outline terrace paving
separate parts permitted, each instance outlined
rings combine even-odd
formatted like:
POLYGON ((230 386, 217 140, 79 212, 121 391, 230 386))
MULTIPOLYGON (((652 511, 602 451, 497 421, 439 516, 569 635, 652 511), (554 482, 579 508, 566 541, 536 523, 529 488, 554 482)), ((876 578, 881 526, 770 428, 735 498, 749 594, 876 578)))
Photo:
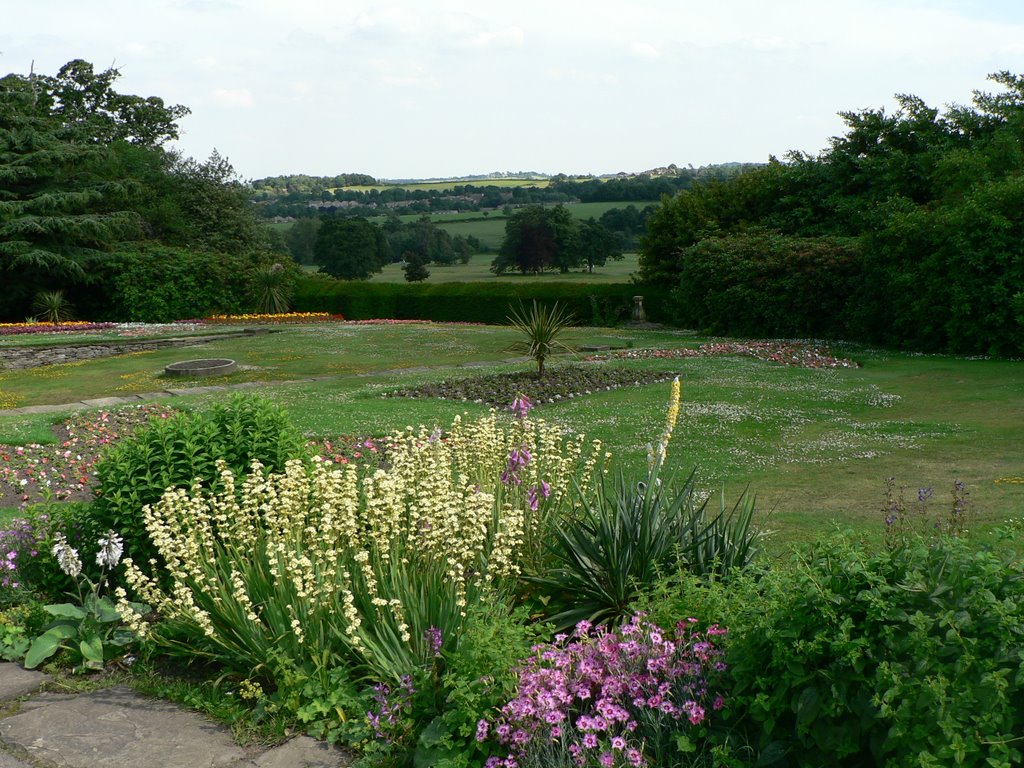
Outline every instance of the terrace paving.
POLYGON ((238 746, 227 729, 168 702, 141 696, 123 685, 79 694, 59 694, 40 690, 49 677, 11 663, 0 664, 0 768, 184 768, 344 768, 352 763, 352 755, 305 736, 296 737, 279 746, 246 748, 238 746))

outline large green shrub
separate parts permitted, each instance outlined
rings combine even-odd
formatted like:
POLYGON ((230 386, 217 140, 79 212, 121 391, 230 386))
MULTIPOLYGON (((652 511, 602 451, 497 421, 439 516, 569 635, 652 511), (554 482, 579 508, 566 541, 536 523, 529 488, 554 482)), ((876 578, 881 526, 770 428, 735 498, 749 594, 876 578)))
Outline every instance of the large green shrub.
POLYGON ((681 252, 679 286, 673 294, 678 319, 683 325, 708 329, 716 333, 765 337, 811 337, 843 338, 859 268, 859 253, 851 243, 835 239, 785 236, 770 230, 758 229, 706 238, 681 252))
POLYGON ((205 488, 217 489, 220 483, 215 464, 220 459, 239 476, 246 474, 251 463, 257 460, 273 471, 282 471, 287 459, 303 457, 305 450, 303 439, 278 406, 259 398, 236 395, 228 401, 203 412, 182 412, 165 419, 153 419, 146 428, 110 447, 96 464, 97 496, 92 506, 91 522, 95 531, 116 530, 124 537, 126 554, 145 564, 156 551, 145 531, 141 509, 148 504, 155 504, 169 487, 188 488, 196 478, 202 479, 205 488))
MULTIPOLYGON (((258 291, 257 276, 263 267, 265 272, 281 256, 232 254, 140 243, 134 250, 111 254, 94 268, 89 285, 78 287, 72 297, 80 316, 93 320, 163 322, 208 316, 214 313, 238 313, 249 311, 254 305, 254 293, 258 291)), ((281 272, 289 278, 294 269, 281 272)))
POLYGON ((647 599, 653 619, 685 612, 728 625, 730 640, 727 660, 734 682, 728 706, 730 718, 760 756, 759 766, 869 766, 1020 765, 1024 727, 1024 568, 1016 550, 1006 545, 986 546, 958 538, 912 539, 902 546, 873 553, 841 536, 800 554, 791 563, 724 584, 697 584, 684 576, 647 599))
POLYGON ((644 295, 647 318, 655 323, 669 320, 666 289, 624 283, 600 285, 562 282, 480 282, 421 284, 371 283, 360 281, 339 281, 313 275, 298 280, 292 306, 297 311, 338 313, 351 320, 386 318, 431 320, 441 322, 474 322, 507 325, 510 308, 533 300, 546 304, 558 302, 582 324, 604 325, 608 316, 629 317, 634 295, 644 295))

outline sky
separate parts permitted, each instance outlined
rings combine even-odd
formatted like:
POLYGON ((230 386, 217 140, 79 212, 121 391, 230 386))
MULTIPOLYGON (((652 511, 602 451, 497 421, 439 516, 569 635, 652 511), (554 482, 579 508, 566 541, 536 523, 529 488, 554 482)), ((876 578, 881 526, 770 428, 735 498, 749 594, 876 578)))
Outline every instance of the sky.
POLYGON ((974 90, 999 90, 985 78, 994 71, 1024 72, 1024 1, 1007 0, 472 0, 0 0, 0 72, 55 74, 66 61, 85 58, 100 71, 112 65, 122 73, 115 90, 187 106, 192 113, 180 120, 181 138, 171 147, 202 161, 216 148, 245 180, 300 173, 321 176, 362 172, 381 179, 454 177, 502 171, 582 174, 637 172, 671 164, 699 166, 727 162, 762 162, 793 150, 815 154, 844 130, 838 112, 895 107, 894 94, 914 94, 933 107, 969 103, 974 90))

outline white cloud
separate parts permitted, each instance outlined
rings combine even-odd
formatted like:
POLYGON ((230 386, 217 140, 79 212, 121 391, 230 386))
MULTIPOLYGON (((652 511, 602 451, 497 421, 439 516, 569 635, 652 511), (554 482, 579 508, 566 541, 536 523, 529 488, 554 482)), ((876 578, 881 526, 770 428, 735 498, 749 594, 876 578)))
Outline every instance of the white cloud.
POLYGON ((254 106, 255 102, 251 92, 247 88, 231 89, 217 88, 212 91, 211 95, 214 101, 223 106, 235 108, 250 108, 254 106))
POLYGON ((647 42, 635 41, 630 44, 630 49, 632 53, 642 58, 654 59, 660 57, 661 53, 659 49, 654 45, 647 42))

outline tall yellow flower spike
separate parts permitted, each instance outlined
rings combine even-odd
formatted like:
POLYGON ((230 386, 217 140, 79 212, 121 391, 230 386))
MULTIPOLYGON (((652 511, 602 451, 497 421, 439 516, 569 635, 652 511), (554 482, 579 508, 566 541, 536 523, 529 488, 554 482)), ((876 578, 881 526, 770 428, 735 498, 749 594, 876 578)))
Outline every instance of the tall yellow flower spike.
POLYGON ((681 396, 681 385, 678 375, 672 380, 670 397, 666 415, 666 424, 658 443, 656 450, 648 445, 648 464, 651 469, 662 463, 667 455, 667 450, 673 431, 678 419, 681 396))

